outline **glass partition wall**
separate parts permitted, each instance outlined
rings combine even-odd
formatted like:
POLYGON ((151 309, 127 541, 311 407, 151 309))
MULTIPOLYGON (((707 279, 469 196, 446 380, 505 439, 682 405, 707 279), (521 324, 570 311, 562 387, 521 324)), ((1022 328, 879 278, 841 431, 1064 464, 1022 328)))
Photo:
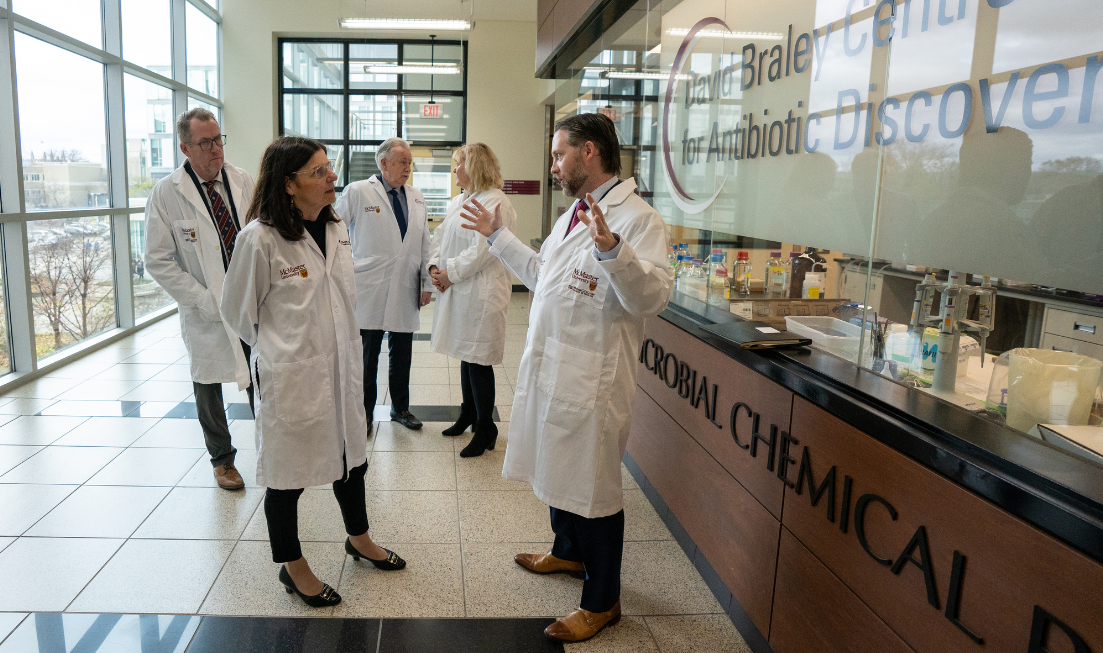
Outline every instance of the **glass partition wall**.
MULTIPOLYGON (((673 247, 668 256, 677 276, 672 303, 701 302, 808 337, 812 346, 942 402, 1103 464, 1103 265, 1103 82, 1103 5, 1093 0, 960 0, 956 2, 798 0, 764 3, 747 0, 643 0, 561 75, 555 96, 557 119, 580 112, 602 112, 614 120, 621 135, 625 172, 666 219, 673 247)), ((551 204, 562 214, 570 201, 557 193, 551 204)))
POLYGON ((175 115, 199 105, 220 114, 220 13, 204 0, 12 0, 0 6, 0 83, 15 92, 0 98, 0 236, 3 318, 0 322, 0 373, 27 373, 59 360, 117 329, 132 327, 173 307, 172 299, 146 275, 144 263, 144 204, 155 182, 170 174, 182 160, 174 132, 175 115))

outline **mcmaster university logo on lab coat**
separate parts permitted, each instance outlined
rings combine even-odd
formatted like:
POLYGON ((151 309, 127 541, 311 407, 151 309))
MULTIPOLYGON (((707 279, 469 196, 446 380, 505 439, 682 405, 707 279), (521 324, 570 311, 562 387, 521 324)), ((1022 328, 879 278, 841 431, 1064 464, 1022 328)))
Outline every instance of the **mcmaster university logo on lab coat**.
POLYGON ((308 278, 308 273, 305 264, 300 264, 295 266, 284 268, 280 270, 281 280, 285 280, 297 276, 304 278, 308 278))

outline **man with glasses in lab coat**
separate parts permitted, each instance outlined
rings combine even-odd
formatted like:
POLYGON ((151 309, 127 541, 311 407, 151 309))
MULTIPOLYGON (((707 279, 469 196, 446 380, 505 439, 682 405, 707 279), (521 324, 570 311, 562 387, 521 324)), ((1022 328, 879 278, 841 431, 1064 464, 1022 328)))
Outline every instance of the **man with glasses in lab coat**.
POLYGON ((234 465, 237 450, 231 445, 221 383, 237 382, 238 390, 247 390, 251 410, 254 402, 248 364, 249 348, 224 324, 219 310, 226 270, 230 262, 238 233, 244 225, 245 212, 252 199, 254 183, 248 173, 223 161, 225 138, 213 113, 198 107, 180 115, 176 124, 180 147, 187 160, 169 176, 157 182, 148 199, 145 213, 146 231, 145 270, 178 303, 182 335, 189 354, 196 409, 218 486, 226 490, 244 489, 244 481, 234 465))

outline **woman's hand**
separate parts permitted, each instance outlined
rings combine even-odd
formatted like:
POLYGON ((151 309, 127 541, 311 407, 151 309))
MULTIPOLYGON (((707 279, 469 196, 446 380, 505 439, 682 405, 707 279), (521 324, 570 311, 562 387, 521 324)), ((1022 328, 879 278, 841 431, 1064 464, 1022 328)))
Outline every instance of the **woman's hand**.
POLYGON ((453 284, 448 277, 447 271, 437 268, 433 266, 430 273, 432 278, 432 282, 439 292, 443 293, 453 284))

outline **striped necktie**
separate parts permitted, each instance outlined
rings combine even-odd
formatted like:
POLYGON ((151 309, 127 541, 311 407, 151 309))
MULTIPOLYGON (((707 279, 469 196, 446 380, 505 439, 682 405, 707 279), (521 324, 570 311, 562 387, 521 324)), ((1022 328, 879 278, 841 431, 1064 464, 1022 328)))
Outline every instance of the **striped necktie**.
POLYGON ((580 221, 578 215, 579 210, 586 212, 590 209, 588 205, 584 200, 579 200, 577 205, 572 215, 572 218, 569 224, 565 237, 569 235, 573 229, 580 221))
POLYGON ((215 187, 216 181, 204 182, 211 204, 212 213, 219 231, 224 251, 227 268, 232 255, 237 232, 237 228, 225 203, 215 187))

